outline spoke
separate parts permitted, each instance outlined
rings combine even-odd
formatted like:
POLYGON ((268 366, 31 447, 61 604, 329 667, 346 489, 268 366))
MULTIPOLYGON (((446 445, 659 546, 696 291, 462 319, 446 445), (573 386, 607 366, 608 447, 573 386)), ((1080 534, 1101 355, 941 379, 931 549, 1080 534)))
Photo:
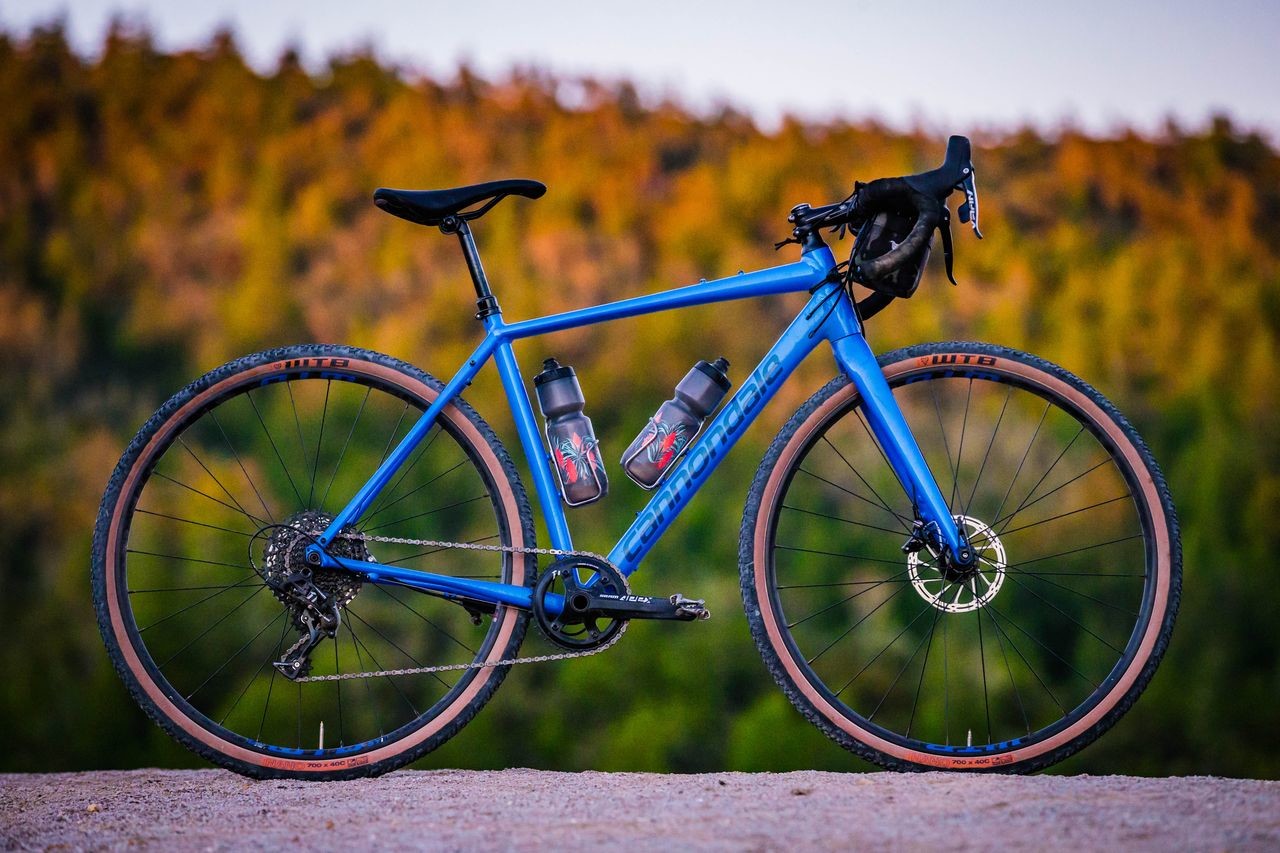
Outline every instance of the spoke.
POLYGON ((881 496, 878 492, 848 460, 845 456, 829 439, 824 432, 822 439, 840 459, 871 492, 877 502, 889 513, 896 516, 898 515, 881 496))
POLYGON ((982 460, 980 468, 962 514, 968 516, 977 492, 978 487, 983 475, 1009 402, 1014 387, 1010 385, 1007 390, 1006 396, 982 460))
MULTIPOLYGON (((262 733, 264 729, 274 685, 278 670, 272 665, 267 695, 265 700, 258 730, 255 739, 258 743, 262 743, 262 733)), ((283 651, 283 641, 290 623, 287 619, 281 626, 280 634, 269 661, 277 660, 283 651)))
MULTIPOLYGON (((347 622, 348 630, 359 647, 361 647, 379 672, 385 669, 377 659, 367 644, 362 640, 357 637, 350 622, 347 622)), ((421 712, 419 712, 415 705, 401 689, 395 679, 400 676, 388 676, 387 680, 409 707, 415 718, 421 716, 421 712)))
POLYGON ((380 524, 375 526, 362 529, 362 532, 371 533, 405 522, 425 517, 440 512, 461 506, 491 497, 487 492, 477 496, 421 512, 416 514, 380 524))
POLYGON ((872 562, 896 566, 900 566, 902 561, 835 552, 776 544, 776 549, 842 558, 857 561, 872 562))
POLYGON ((477 656, 478 652, 459 640, 446 630, 390 591, 386 586, 377 583, 376 588, 380 590, 420 619, 444 635, 450 640, 473 656, 477 656))
POLYGON ((1030 639, 1054 657, 1080 678, 1091 685, 1095 690, 1099 689, 1099 685, 1091 679, 1080 673, 1072 664, 1062 657, 1058 653, 1021 627, 1018 623, 996 609, 992 603, 988 602, 985 606, 991 609, 992 614, 999 617, 1030 639))
POLYGON ((157 669, 162 669, 232 615, 260 593, 266 586, 259 586, 233 608, 205 629, 162 663, 158 665, 157 669))
POLYGON ((942 620, 944 638, 943 642, 944 696, 944 724, 945 744, 950 746, 949 711, 949 669, 948 665, 949 651, 949 620, 942 620))
POLYGON ((1008 643, 1022 661, 1029 671, 1046 692, 1054 703, 1060 710, 1064 717, 1069 713, 1053 692, 1038 674, 1035 669, 1022 653, 1013 640, 997 621, 994 607, 988 616, 997 632, 997 636, 1003 636, 1008 643))
POLYGON ((934 609, 931 605, 925 604, 912 620, 903 627, 893 639, 870 660, 834 694, 837 698, 862 674, 891 647, 927 612, 934 609))
MULTIPOLYGON (((987 674, 985 663, 985 646, 982 627, 981 612, 981 605, 978 609, 978 617, 977 621, 978 628, 981 672, 982 676, 984 696, 984 704, 987 732, 987 745, 991 745, 992 739, 989 694, 987 674)), ((975 584, 972 588, 976 599, 978 596, 975 584)))
POLYGON ((1139 613, 1118 606, 1106 601, 1079 591, 1065 585, 1047 579, 1038 573, 1030 572, 1019 572, 1019 574, 1024 574, 1031 578, 1069 592, 1101 605, 1117 611, 1127 616, 1138 617, 1139 613))
POLYGON ((1138 538, 1143 538, 1141 533, 1123 537, 1092 545, 1075 548, 1065 551, 1021 561, 1013 565, 1020 567, 1033 563, 1051 559, 1126 541, 1138 538))
POLYGON ((227 433, 216 416, 216 409, 210 409, 209 414, 222 436, 228 448, 231 452, 244 476, 257 497, 265 513, 273 524, 277 521, 265 501, 255 482, 250 476, 240 456, 233 445, 227 433))
MULTIPOLYGON (((371 624, 361 617, 352 609, 348 606, 345 610, 349 613, 372 631, 386 643, 394 648, 419 667, 425 666, 396 643, 390 639, 375 626, 371 624)), ((452 687, 446 682, 436 673, 427 673, 430 675, 448 690, 452 687)))
POLYGON ((909 738, 912 726, 913 726, 923 682, 926 673, 933 640, 937 625, 944 611, 939 608, 935 608, 936 613, 931 624, 926 651, 918 679, 917 687, 914 695, 911 712, 904 736, 909 738))
POLYGON ((242 564, 237 564, 211 560, 160 553, 137 549, 127 549, 126 553, 150 556, 180 561, 200 564, 213 565, 238 569, 245 571, 252 571, 252 567, 242 564))
POLYGON ((830 520, 853 525, 887 533, 897 536, 901 535, 902 531, 873 525, 858 521, 837 516, 804 509, 786 504, 783 504, 782 508, 818 517, 826 518, 830 520))
POLYGON ((229 504, 202 491, 175 479, 157 470, 155 470, 154 475, 208 499, 228 509, 241 514, 252 521, 259 526, 263 526, 259 519, 236 506, 229 504))
MULTIPOLYGON (((194 690, 184 697, 188 701, 243 652, 264 633, 286 614, 282 609, 275 617, 270 620, 216 669, 194 690)), ((239 702, 239 696, 236 701, 219 722, 221 724, 239 702)), ((251 678, 250 684, 261 670, 261 665, 251 678)), ((240 697, 249 688, 247 683, 241 692, 240 697)))
POLYGON ((933 609, 934 614, 929 633, 922 637, 913 650, 911 655, 899 670, 881 698, 871 713, 866 719, 871 722, 903 675, 923 647, 925 647, 926 641, 931 641, 933 630, 943 610, 926 604, 925 610, 933 609))
POLYGON ((322 507, 326 504, 331 490, 344 458, 352 437, 359 422, 372 391, 372 386, 366 388, 366 392, 341 449, 320 503, 322 507))
MULTIPOLYGON (((1114 460, 1109 456, 1086 470, 1080 474, 1059 485, 1022 507, 1020 511, 1024 511, 1049 497, 1060 490, 1083 478, 1083 477, 1114 460)), ((1009 520, 1006 518, 997 519, 996 524, 1009 520)))
POLYGON ((248 512, 230 492, 220 480, 187 444, 184 437, 179 436, 178 441, 187 452, 209 476, 235 506, 237 510, 260 526, 265 526, 265 522, 248 512))
MULTIPOLYGON (((876 449, 889 471, 896 477, 897 475, 879 443, 875 438, 870 429, 860 410, 855 407, 854 412, 860 424, 863 428, 871 443, 876 449)), ((893 514, 905 523, 910 532, 912 519, 905 519, 896 513, 893 514)), ((914 495, 910 495, 912 502, 914 507, 916 501, 914 495)))
MULTIPOLYGON (((299 447, 303 465, 307 464, 306 442, 303 436, 301 425, 292 388, 294 382, 286 380, 284 383, 290 402, 294 421, 299 442, 299 447)), ((304 504, 305 508, 310 506, 309 500, 304 504)))
POLYGON ((322 413, 312 471, 308 501, 308 507, 313 504, 315 491, 315 487, 321 448, 323 441, 324 431, 331 389, 332 381, 330 378, 326 383, 326 388, 322 413))
MULTIPOLYGON (((805 468, 801 465, 797 470, 825 483, 857 499, 862 501, 875 508, 883 510, 883 506, 859 494, 805 468)), ((911 528, 909 520, 889 509, 890 514, 894 516, 903 526, 904 532, 910 533, 911 528)))
POLYGON ((1047 604, 1061 615, 1118 654, 1123 655, 1123 651, 1098 635, 1048 599, 1041 595, 1029 586, 1010 574, 1008 578, 1020 587, 1027 590, 1030 594, 1047 604))
POLYGON ((390 434, 385 445, 378 464, 375 468, 380 468, 382 464, 386 459, 389 454, 393 441, 398 432, 405 415, 408 411, 409 407, 409 403, 405 402, 399 417, 390 434))
POLYGON ((382 506, 375 506, 365 519, 371 518, 389 506, 386 502, 391 500, 405 479, 432 446, 443 430, 438 423, 432 427, 433 432, 411 462, 401 470, 398 477, 392 486, 384 491, 381 497, 382 506))
MULTIPOLYGON (((1030 736, 1031 730, 1029 721, 1024 704, 1021 698, 1019 689, 1014 678, 1002 637, 998 629, 996 629, 995 633, 997 640, 1010 682, 1013 688, 1020 712, 1023 719, 1027 735, 1030 736)), ((983 608, 978 608, 978 618, 980 626, 983 608)))
POLYGON ((364 520, 366 525, 376 516, 431 485, 448 474, 468 463, 469 459, 465 458, 445 471, 428 481, 420 485, 389 503, 366 516, 364 520))
POLYGON ((188 524, 225 532, 248 538, 253 538, 256 534, 210 524, 189 519, 138 508, 134 511, 136 512, 163 518, 188 524))
POLYGON ((780 585, 775 587, 776 590, 810 588, 823 588, 862 585, 877 585, 894 582, 897 583, 911 583, 910 578, 889 578, 891 579, 868 581, 854 581, 806 584, 780 585))
POLYGON ((241 589, 255 585, 260 588, 264 586, 260 581, 255 584, 248 579, 222 588, 218 591, 178 610, 140 629, 139 634, 151 629, 199 605, 218 597, 228 591, 234 589, 241 589))
MULTIPOLYGON (((958 468, 952 462, 946 431, 942 416, 939 400, 937 394, 936 382, 930 381, 929 385, 933 400, 936 415, 944 445, 944 449, 949 469, 952 475, 953 484, 952 487, 952 493, 954 493, 958 480, 958 468)), ((915 502, 913 495, 913 503, 915 502)))
POLYGON ((168 587, 135 589, 126 591, 129 595, 149 593, 187 591, 224 590, 232 588, 238 585, 203 585, 199 586, 168 587))
POLYGON ((995 518, 999 518, 1018 479, 1031 450, 1047 416, 1052 403, 1047 401, 1044 409, 1030 440, 1027 445, 1021 458, 1014 475, 994 515, 995 518))
POLYGON ((280 465, 286 476, 293 491, 298 500, 300 507, 304 504, 299 491, 293 479, 288 466, 285 462, 256 404, 251 391, 246 391, 244 396, 249 403, 264 434, 267 438, 280 465))
MULTIPOLYGON (((345 740, 342 709, 342 695, 341 691, 342 679, 334 680, 337 691, 337 710, 339 725, 339 747, 345 746, 345 740)), ((338 675, 342 674, 338 644, 335 637, 333 644, 334 654, 335 670, 338 675)))
POLYGON ((1019 574, 1038 576, 1094 577, 1127 578, 1144 578, 1147 576, 1142 573, 1104 573, 1082 572, 1054 572, 1032 571, 1023 570, 1014 568, 1007 571, 1015 571, 1019 574))
MULTIPOLYGON (((805 662, 811 666, 818 659, 848 635, 868 618, 908 587, 904 586, 899 586, 888 596, 854 623, 818 653, 805 662)), ((863 590, 832 606, 838 606, 871 590, 863 590)), ((832 609, 828 607, 819 613, 832 609)), ((788 625, 789 630, 794 626, 788 625)))
MULTIPOLYGON (((385 730, 377 702, 373 694, 370 678, 366 675, 361 679, 365 686, 368 703, 374 715, 380 737, 385 737, 385 730)), ((359 645, 356 641, 355 635, 349 623, 347 633, 352 641, 352 646, 357 657, 357 663, 361 672, 367 672, 368 668, 364 663, 363 656, 359 645)))
POLYGON ((1027 503, 1065 455, 1084 431, 1085 426, 1081 425, 1078 431, 1062 450, 1044 473, 1011 514, 1004 519, 1004 526, 998 531, 998 535, 1002 535, 1007 532, 1008 524, 1026 507, 1027 503))
POLYGON ((957 476, 955 481, 953 481, 953 486, 949 506, 953 507, 956 505, 956 501, 958 486, 958 474, 962 464, 963 451, 967 429, 967 420, 970 408, 973 383, 973 379, 969 377, 964 413, 962 423, 962 429, 958 449, 956 463, 956 470, 957 476))
POLYGON ((1039 526, 1047 523, 1113 503, 1131 498, 1131 494, 1126 494, 1115 497, 1078 509, 1056 515, 1049 518, 1021 526, 1016 528, 1003 530, 999 535, 1007 536, 1017 532, 1039 526))

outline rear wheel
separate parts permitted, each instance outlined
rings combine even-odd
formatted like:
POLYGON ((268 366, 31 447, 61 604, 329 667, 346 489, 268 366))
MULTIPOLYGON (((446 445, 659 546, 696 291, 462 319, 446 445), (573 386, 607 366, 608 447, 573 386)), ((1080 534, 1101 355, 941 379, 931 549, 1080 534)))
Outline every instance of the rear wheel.
POLYGON ((768 666, 795 706, 830 737, 867 759, 895 769, 1037 769, 1067 757, 1100 735, 1128 709, 1149 681, 1168 643, 1180 595, 1180 546, 1173 506, 1159 470, 1130 424, 1095 390, 1062 369, 1024 353, 983 344, 947 343, 908 348, 880 358, 881 366, 962 532, 980 558, 976 570, 955 571, 930 549, 904 554, 914 511, 870 433, 856 388, 843 376, 816 393, 779 433, 760 467, 749 498, 740 543, 742 589, 754 638, 768 666))
MULTIPOLYGON (((115 666, 138 703, 173 737, 209 760, 249 775, 336 779, 375 774, 399 767, 441 744, 470 719, 495 691, 509 668, 500 666, 404 676, 292 683, 271 665, 301 636, 300 614, 265 581, 299 567, 311 536, 322 531, 442 390, 439 382, 407 364, 365 350, 312 344, 259 353, 216 369, 177 394, 145 425, 123 456, 107 488, 95 530, 92 579, 100 627, 115 666)), ((535 544, 530 508, 511 461, 490 428, 460 399, 451 405, 355 528, 364 534, 524 547, 535 544)), ((315 583, 341 604, 341 626, 311 654, 311 676, 499 660, 515 657, 527 626, 527 613, 503 606, 483 617, 452 602, 334 570, 315 570, 315 583)), ((334 553, 437 572, 531 586, 536 572, 532 555, 435 548, 348 539, 335 542, 334 553)))

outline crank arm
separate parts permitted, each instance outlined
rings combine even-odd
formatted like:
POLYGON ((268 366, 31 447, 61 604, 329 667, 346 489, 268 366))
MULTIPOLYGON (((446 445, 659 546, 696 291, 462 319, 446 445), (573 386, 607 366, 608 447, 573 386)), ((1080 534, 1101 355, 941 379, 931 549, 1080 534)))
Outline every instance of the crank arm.
POLYGON ((618 619, 643 619, 681 621, 691 621, 710 618, 710 613, 703 600, 688 599, 678 593, 669 597, 654 597, 605 593, 597 594, 587 592, 569 596, 570 607, 576 610, 578 605, 585 604, 585 610, 618 619))

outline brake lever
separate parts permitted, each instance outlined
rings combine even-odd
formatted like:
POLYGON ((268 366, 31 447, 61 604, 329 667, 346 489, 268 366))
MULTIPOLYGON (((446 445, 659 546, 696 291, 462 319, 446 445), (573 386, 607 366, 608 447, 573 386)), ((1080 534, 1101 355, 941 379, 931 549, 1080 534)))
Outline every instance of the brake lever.
POLYGON ((962 173, 966 176, 955 187, 964 191, 966 200, 959 208, 957 212, 961 223, 970 223, 974 232, 978 239, 982 239, 983 236, 979 228, 979 212, 975 170, 971 165, 964 168, 962 173))

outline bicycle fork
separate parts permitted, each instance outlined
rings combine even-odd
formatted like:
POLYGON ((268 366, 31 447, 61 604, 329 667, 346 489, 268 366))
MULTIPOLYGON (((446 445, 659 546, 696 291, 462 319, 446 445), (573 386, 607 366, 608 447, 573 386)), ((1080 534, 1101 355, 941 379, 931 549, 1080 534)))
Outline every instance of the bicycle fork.
POLYGON ((830 340, 837 363, 853 382, 864 402, 863 410, 869 427, 915 511, 917 527, 905 548, 921 547, 926 539, 962 568, 972 565, 976 556, 960 532, 932 473, 885 379, 874 354, 859 330, 830 340))

